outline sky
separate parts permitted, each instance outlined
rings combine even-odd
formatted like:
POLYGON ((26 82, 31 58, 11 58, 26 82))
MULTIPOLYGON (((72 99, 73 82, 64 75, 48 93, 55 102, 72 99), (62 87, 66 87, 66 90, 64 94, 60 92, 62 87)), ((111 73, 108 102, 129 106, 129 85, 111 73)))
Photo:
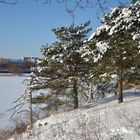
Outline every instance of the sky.
MULTIPOLYGON (((66 11, 65 5, 62 2, 61 4, 56 2, 58 0, 52 0, 52 3, 48 4, 46 4, 42 3, 46 0, 18 0, 18 3, 15 5, 9 5, 0 3, 0 59, 1 57, 8 58, 20 58, 28 56, 29 57, 42 57, 41 52, 41 46, 46 44, 47 43, 51 43, 53 42, 57 39, 52 31, 52 28, 55 28, 65 26, 70 26, 72 23, 72 18, 66 11)), ((84 10, 78 9, 77 10, 75 14, 75 19, 74 21, 75 25, 79 25, 89 20, 91 21, 90 28, 91 26, 92 30, 91 35, 95 30, 96 28, 100 26, 100 21, 97 17, 97 8, 95 2, 97 0, 93 0, 94 4, 93 8, 89 8, 84 10)), ((119 4, 117 0, 107 0, 109 1, 107 5, 106 6, 109 10, 119 4)), ((69 6, 72 6, 74 0, 69 1, 69 6)), ((131 0, 121 0, 126 3, 131 0)))

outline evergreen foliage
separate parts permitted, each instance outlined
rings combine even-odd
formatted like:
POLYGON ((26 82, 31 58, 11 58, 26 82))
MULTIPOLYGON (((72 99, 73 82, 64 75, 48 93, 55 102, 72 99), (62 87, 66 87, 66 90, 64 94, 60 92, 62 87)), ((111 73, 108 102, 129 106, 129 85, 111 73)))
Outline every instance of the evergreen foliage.
MULTIPOLYGON (((129 7, 118 7, 114 9, 108 14, 104 18, 102 22, 104 24, 87 40, 87 34, 91 29, 88 28, 89 22, 76 27, 74 26, 57 28, 53 30, 58 40, 50 45, 44 45, 42 49, 42 53, 44 57, 39 64, 38 70, 39 76, 46 77, 45 82, 41 83, 40 88, 49 89, 49 93, 46 95, 42 94, 33 99, 33 103, 44 103, 47 105, 44 109, 48 108, 50 109, 59 109, 59 106, 67 107, 78 108, 79 104, 79 91, 87 88, 82 88, 81 85, 88 84, 86 85, 94 84, 102 87, 102 84, 108 86, 112 80, 114 76, 117 76, 117 84, 112 86, 115 90, 117 85, 118 87, 119 103, 123 102, 123 81, 133 81, 134 77, 138 77, 140 65, 140 13, 140 3, 136 2, 135 4, 129 7)), ((85 92, 86 91, 82 91, 81 94, 85 92)))
POLYGON ((78 94, 79 96, 78 89, 82 81, 85 81, 86 77, 88 77, 90 69, 92 68, 92 64, 91 61, 86 61, 82 56, 81 58, 83 48, 88 42, 87 40, 86 42, 88 32, 91 30, 88 26, 91 22, 87 22, 83 24, 79 26, 74 27, 74 25, 73 25, 69 27, 64 27, 53 29, 53 31, 57 37, 58 41, 50 45, 44 45, 42 49, 42 53, 44 57, 40 63, 39 65, 39 69, 41 69, 39 75, 47 78, 47 80, 43 85, 42 83, 41 88, 45 88, 49 89, 49 94, 44 96, 39 96, 33 99, 34 104, 35 103, 40 103, 44 102, 46 103, 48 108, 52 107, 53 106, 58 108, 59 105, 65 106, 63 105, 70 106, 76 108, 78 108, 78 94))
POLYGON ((99 62, 101 67, 103 67, 106 69, 103 71, 107 73, 106 68, 111 67, 111 72, 115 72, 117 74, 118 78, 118 83, 119 101, 117 102, 122 102, 123 100, 122 85, 124 79, 123 79, 125 72, 126 72, 130 71, 131 67, 137 68, 139 64, 138 59, 139 61, 140 55, 140 25, 140 3, 136 2, 133 6, 127 8, 121 7, 116 8, 110 13, 105 16, 103 20, 103 25, 99 28, 97 30, 93 36, 92 37, 91 42, 95 42, 92 44, 96 44, 97 48, 96 47, 97 62, 99 62))
POLYGON ((134 4, 139 0, 132 0, 132 4, 134 4))

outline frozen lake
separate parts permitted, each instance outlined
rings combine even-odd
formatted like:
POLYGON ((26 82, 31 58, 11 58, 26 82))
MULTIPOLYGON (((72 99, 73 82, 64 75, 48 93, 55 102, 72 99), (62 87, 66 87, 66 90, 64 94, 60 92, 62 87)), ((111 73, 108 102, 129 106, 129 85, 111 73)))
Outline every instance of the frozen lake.
POLYGON ((0 128, 4 128, 10 125, 9 121, 8 120, 11 114, 10 113, 10 112, 5 111, 9 109, 12 107, 14 101, 20 97, 20 95, 24 93, 26 86, 26 85, 22 83, 26 78, 28 76, 8 76, 0 75, 0 113, 5 114, 3 115, 0 114, 0 128))

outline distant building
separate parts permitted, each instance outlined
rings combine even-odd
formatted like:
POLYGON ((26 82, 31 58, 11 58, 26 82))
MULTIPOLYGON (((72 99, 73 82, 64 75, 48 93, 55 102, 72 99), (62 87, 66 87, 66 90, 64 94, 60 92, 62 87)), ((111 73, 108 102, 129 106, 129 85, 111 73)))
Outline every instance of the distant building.
POLYGON ((36 57, 24 57, 21 59, 25 62, 28 62, 37 63, 38 58, 36 57))

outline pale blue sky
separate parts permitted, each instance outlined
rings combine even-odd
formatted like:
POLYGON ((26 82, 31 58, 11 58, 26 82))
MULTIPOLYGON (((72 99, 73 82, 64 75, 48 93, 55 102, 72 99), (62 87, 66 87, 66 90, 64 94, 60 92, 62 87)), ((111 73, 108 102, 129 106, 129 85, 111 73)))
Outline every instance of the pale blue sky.
MULTIPOLYGON (((55 41, 55 37, 51 29, 56 27, 67 26, 71 25, 72 21, 72 19, 69 14, 65 11, 65 7, 64 4, 59 4, 54 1, 56 0, 51 0, 54 2, 50 4, 43 4, 43 0, 37 0, 40 2, 35 2, 35 0, 19 0, 18 4, 14 5, 12 5, 0 4, 0 57, 16 58, 20 58, 24 56, 26 56, 41 57, 41 53, 40 51, 41 45, 45 44, 46 43, 50 43, 55 41)), ((96 7, 83 11, 79 10, 76 11, 75 20, 75 24, 78 25, 86 21, 91 20, 90 28, 91 26, 93 29, 93 31, 98 27, 100 22, 97 19, 96 11, 97 11, 96 7)), ((108 0, 109 2, 107 6, 110 9, 116 5, 117 5, 117 0, 108 0)), ((126 2, 130 0, 122 0, 126 2)), ((71 2, 73 1, 75 0, 71 0, 71 2)))

